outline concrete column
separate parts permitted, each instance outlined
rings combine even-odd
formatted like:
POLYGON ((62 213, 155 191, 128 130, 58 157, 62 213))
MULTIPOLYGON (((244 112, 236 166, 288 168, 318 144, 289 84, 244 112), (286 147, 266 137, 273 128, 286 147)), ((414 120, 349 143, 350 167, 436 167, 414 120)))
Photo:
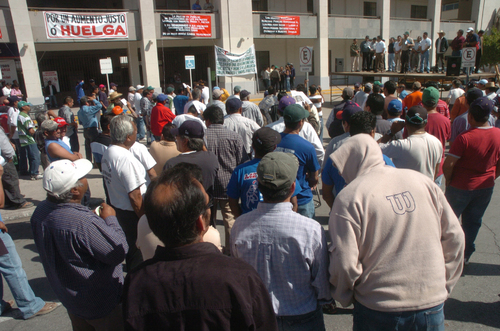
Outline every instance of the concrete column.
POLYGON ((377 0, 377 14, 380 18, 380 36, 385 40, 386 44, 388 43, 391 36, 390 35, 390 15, 391 7, 390 0, 377 0))
MULTIPOLYGON (((214 0, 213 4, 219 12, 220 24, 220 38, 216 41, 216 45, 225 49, 233 53, 239 54, 243 53, 254 44, 253 33, 252 8, 252 4, 251 0, 241 0, 237 1, 229 0, 214 0)), ((219 81, 219 85, 225 88, 231 93, 234 86, 238 85, 252 93, 256 93, 256 88, 255 75, 244 75, 246 76, 224 77, 218 77, 219 81)))
POLYGON ((141 21, 141 41, 139 42, 141 49, 144 84, 155 87, 159 92, 160 82, 158 56, 156 33, 156 24, 154 8, 154 1, 148 0, 139 0, 139 9, 141 21))
MULTIPOLYGON (((316 84, 325 88, 329 86, 329 79, 328 64, 329 50, 328 25, 329 21, 328 16, 328 0, 314 0, 314 12, 317 17, 317 38, 314 44, 313 49, 314 59, 313 57, 314 65, 314 76, 310 78, 310 84, 316 84)), ((301 64, 297 64, 296 71, 300 70, 299 65, 301 64)))
POLYGON ((26 93, 28 97, 26 100, 34 105, 39 105, 44 104, 44 98, 41 86, 41 82, 33 36, 31 24, 26 1, 22 0, 8 0, 12 18, 14 29, 19 50, 22 69, 25 83, 26 93))
POLYGON ((435 46, 435 40, 439 37, 437 33, 441 28, 441 12, 442 0, 428 0, 428 19, 431 19, 431 31, 428 31, 429 37, 432 41, 432 48, 430 52, 429 63, 430 67, 435 66, 436 59, 435 58, 436 51, 435 46))
POLYGON ((128 43, 127 52, 128 50, 128 61, 130 80, 131 84, 135 86, 142 83, 140 80, 140 76, 139 67, 140 64, 138 54, 138 48, 142 47, 142 42, 138 42, 132 41, 128 43))

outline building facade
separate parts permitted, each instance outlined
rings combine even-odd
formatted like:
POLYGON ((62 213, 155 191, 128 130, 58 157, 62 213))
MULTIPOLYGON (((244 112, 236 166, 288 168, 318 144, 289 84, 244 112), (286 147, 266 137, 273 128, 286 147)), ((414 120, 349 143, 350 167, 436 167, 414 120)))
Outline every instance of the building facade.
MULTIPOLYGON (((59 90, 59 100, 68 95, 75 95, 74 88, 78 81, 94 79, 98 83, 106 84, 106 75, 101 74, 99 59, 111 58, 113 71, 108 80, 119 85, 118 90, 125 94, 129 85, 142 84, 161 88, 178 80, 189 82, 189 70, 185 69, 185 55, 195 55, 195 68, 191 72, 193 80, 203 79, 230 89, 237 84, 253 92, 257 91, 256 75, 225 77, 215 75, 215 45, 239 55, 255 44, 257 72, 270 65, 282 66, 292 62, 296 70, 296 84, 304 80, 306 74, 300 71, 299 49, 304 46, 312 47, 312 71, 308 75, 311 83, 329 86, 329 74, 350 69, 349 47, 355 37, 360 43, 366 35, 373 37, 380 35, 387 41, 407 31, 415 38, 426 31, 434 41, 439 30, 445 30, 447 39, 454 39, 457 29, 486 29, 491 25, 500 7, 500 0, 299 0, 295 1, 277 0, 212 0, 213 10, 192 11, 193 0, 104 0, 87 3, 70 0, 0 0, 0 63, 4 81, 18 80, 24 93, 32 104, 42 104, 44 100, 44 87, 48 79, 55 80, 59 90)), ((199 5, 203 8, 206 0, 201 0, 199 5)))

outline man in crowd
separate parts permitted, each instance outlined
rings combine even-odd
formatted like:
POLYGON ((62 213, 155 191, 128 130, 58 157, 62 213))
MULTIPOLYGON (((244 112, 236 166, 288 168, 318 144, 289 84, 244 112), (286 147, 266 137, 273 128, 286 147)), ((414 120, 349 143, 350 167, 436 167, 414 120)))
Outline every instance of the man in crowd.
POLYGON ((384 111, 384 99, 381 95, 373 94, 368 97, 364 110, 370 112, 376 116, 376 125, 375 132, 383 135, 390 130, 391 126, 391 122, 388 121, 383 118, 382 115, 384 111))
POLYGON ((446 69, 444 59, 444 55, 449 47, 447 39, 443 36, 445 36, 445 32, 441 29, 438 33, 439 38, 437 38, 435 42, 436 56, 436 72, 440 72, 444 73, 446 69))
POLYGON ((429 179, 414 171, 385 166, 381 151, 372 137, 366 134, 358 134, 340 147, 331 157, 334 164, 348 184, 336 198, 329 218, 329 230, 332 241, 329 271, 333 298, 346 307, 354 303, 353 330, 373 330, 404 329, 427 330, 429 324, 438 330, 444 330, 444 320, 443 305, 461 275, 463 259, 464 237, 457 219, 440 189, 429 179))
POLYGON ((79 123, 83 126, 84 130, 85 146, 86 159, 92 162, 92 153, 90 145, 95 139, 98 135, 98 125, 97 114, 101 112, 102 105, 95 100, 91 97, 82 97, 80 100, 80 108, 77 114, 79 123), (89 105, 91 101, 94 105, 89 105))
POLYGON ((345 107, 347 102, 353 98, 354 94, 353 89, 349 87, 345 87, 342 93, 342 102, 333 108, 326 122, 326 127, 331 138, 333 138, 344 133, 342 126, 341 121, 337 119, 337 113, 345 107))
POLYGON ((450 46, 451 46, 452 50, 452 56, 457 57, 461 57, 462 55, 462 50, 464 46, 465 41, 465 37, 463 35, 464 31, 461 29, 457 31, 457 37, 454 38, 450 46))
POLYGON ((133 105, 135 109, 136 115, 137 113, 137 118, 135 118, 135 122, 137 127, 139 140, 142 140, 145 136, 145 124, 143 115, 141 111, 141 101, 143 97, 144 87, 143 85, 137 85, 136 88, 134 96, 134 101, 133 105))
POLYGON ((53 108, 57 108, 58 107, 57 104, 56 94, 58 93, 57 89, 55 85, 54 86, 50 80, 49 82, 48 80, 47 85, 45 88, 45 96, 49 98, 49 107, 53 108))
POLYGON ((363 109, 369 94, 372 92, 373 85, 370 83, 366 83, 364 86, 364 88, 362 92, 361 90, 357 93, 356 93, 352 99, 352 101, 359 105, 362 109, 363 109))
POLYGON ((456 138, 443 165, 444 175, 446 179, 446 197, 457 217, 462 217, 462 228, 465 234, 465 247, 464 260, 467 265, 471 256, 475 250, 475 240, 481 226, 483 216, 491 199, 496 179, 499 175, 500 159, 500 129, 491 126, 488 122, 489 117, 493 109, 493 102, 485 97, 480 97, 471 103, 468 113, 468 119, 471 129, 463 133, 456 138))
POLYGON ((464 92, 460 97, 456 98, 453 107, 451 108, 450 119, 452 124, 456 118, 464 113, 468 110, 469 106, 466 99, 466 95, 469 90, 473 88, 475 88, 475 83, 471 81, 467 84, 467 85, 464 92))
POLYGON ((171 129, 174 127, 172 123, 168 123, 163 127, 160 141, 156 141, 151 144, 149 151, 152 156, 156 162, 156 164, 154 167, 155 172, 159 175, 163 171, 163 167, 168 160, 179 155, 180 153, 177 149, 175 141, 175 136, 171 133, 171 129))
POLYGON ((359 69, 360 47, 357 43, 357 40, 353 38, 353 42, 350 47, 351 67, 351 72, 357 71, 357 72, 361 71, 359 69))
POLYGON ((250 92, 246 90, 242 90, 240 93, 240 99, 242 102, 242 116, 243 116, 252 120, 256 122, 259 126, 263 126, 263 120, 261 112, 258 106, 252 102, 249 101, 250 92))
POLYGON ((161 133, 164 125, 172 122, 175 116, 171 110, 165 106, 166 102, 168 98, 166 94, 161 94, 156 97, 157 104, 151 109, 151 131, 156 141, 159 141, 161 137, 161 133))
POLYGON ((253 133, 259 129, 260 127, 256 122, 248 118, 242 116, 242 101, 238 98, 229 98, 226 102, 226 108, 228 115, 224 119, 224 127, 239 134, 242 138, 245 146, 245 151, 251 159, 252 146, 252 139, 253 133))
POLYGON ((483 30, 479 30, 477 36, 478 34, 478 46, 476 54, 475 69, 475 73, 481 73, 480 69, 479 71, 481 61, 482 53, 483 55, 484 40, 483 36, 485 31, 483 30))
POLYGON ((231 255, 244 260, 255 268, 263 280, 270 294, 280 330, 286 330, 291 323, 296 328, 311 330, 325 330, 322 308, 322 303, 329 303, 331 299, 327 270, 328 260, 328 252, 325 234, 321 225, 313 220, 293 212, 290 199, 295 190, 295 180, 299 165, 295 155, 288 153, 272 152, 264 156, 257 167, 257 178, 259 190, 262 194, 264 201, 258 204, 257 209, 239 217, 234 225, 231 240, 231 255))
POLYGON ((139 103, 139 112, 143 119, 145 126, 141 128, 145 130, 143 131, 137 126, 138 133, 137 134, 137 141, 141 141, 146 140, 146 136, 150 130, 150 117, 153 104, 152 102, 153 94, 152 90, 148 88, 144 89, 142 93, 142 97, 139 103))
POLYGON ((204 130, 206 130, 206 126, 204 122, 200 119, 199 114, 195 106, 191 106, 188 110, 188 112, 184 114, 177 115, 172 122, 175 126, 175 127, 179 128, 184 122, 189 120, 194 121, 195 121, 201 124, 204 130))
POLYGON ((122 229, 118 223, 114 209, 105 203, 100 206, 100 217, 80 203, 88 187, 86 176, 92 168, 92 163, 85 159, 75 161, 61 160, 53 162, 44 175, 43 187, 47 192, 47 199, 39 204, 31 219, 34 240, 48 280, 57 297, 67 310, 74 330, 102 330, 119 329, 123 327, 122 313, 120 304, 123 280, 122 262, 128 250, 128 246, 122 229))
POLYGON ((429 60, 429 58, 430 50, 432 46, 432 42, 430 38, 428 38, 428 33, 424 31, 422 40, 420 43, 420 51, 421 55, 420 68, 420 73, 427 72, 425 73, 430 73, 429 60))
POLYGON ((390 80, 386 82, 385 82, 383 87, 384 103, 384 110, 387 111, 388 106, 390 102, 394 100, 399 99, 396 95, 397 83, 394 81, 390 80))
POLYGON ((165 106, 170 109, 170 110, 175 116, 176 112, 175 106, 173 101, 175 97, 173 85, 169 85, 166 89, 166 92, 167 98, 165 106))
POLYGON ((79 152, 80 148, 78 136, 78 124, 75 120, 74 112, 70 109, 74 106, 74 102, 72 98, 68 96, 63 100, 63 106, 59 109, 58 116, 63 118, 68 124, 66 135, 69 138, 71 150, 74 152, 79 152))
MULTIPOLYGON (((107 149, 111 144, 110 125, 111 121, 114 116, 107 114, 102 116, 101 117, 100 125, 101 124, 102 131, 97 137, 91 144, 92 153, 94 158, 94 162, 97 166, 101 172, 101 166, 102 158, 104 154, 107 149)), ((105 197, 108 198, 107 192, 105 197)), ((106 187, 104 184, 104 188, 106 191, 106 187)))
POLYGON ((184 113, 187 113, 189 108, 194 105, 197 110, 199 116, 202 116, 205 109, 206 109, 206 105, 202 102, 200 101, 201 99, 201 90, 197 88, 195 88, 191 91, 190 96, 193 98, 190 101, 185 104, 184 109, 184 113))
POLYGON ((137 128, 132 118, 125 115, 123 116, 116 116, 111 120, 110 127, 110 132, 112 144, 108 147, 102 158, 101 167, 106 188, 109 195, 110 204, 115 210, 118 221, 125 234, 129 248, 126 258, 127 270, 131 270, 142 262, 142 255, 135 245, 137 238, 137 224, 139 219, 144 213, 143 200, 143 196, 146 190, 146 172, 144 166, 134 156, 129 150, 136 141, 137 133, 137 128))
POLYGON ((180 163, 186 163, 198 165, 202 170, 203 186, 206 192, 212 197, 214 193, 214 185, 219 166, 217 157, 211 152, 204 150, 204 130, 200 123, 193 121, 186 121, 179 127, 173 128, 171 131, 175 137, 178 151, 182 153, 168 160, 165 164, 163 169, 166 170, 180 163))
POLYGON ((189 87, 185 88, 182 87, 178 89, 177 94, 174 98, 174 100, 173 100, 176 112, 175 115, 180 115, 184 113, 184 108, 186 104, 187 104, 191 97, 191 91, 189 87))
POLYGON ((213 153, 217 157, 219 166, 215 176, 214 189, 214 207, 212 211, 213 224, 215 222, 217 206, 219 206, 222 214, 225 231, 225 244, 226 250, 229 250, 229 240, 232 227, 235 221, 235 216, 231 210, 227 194, 227 188, 231 175, 236 167, 246 161, 248 157, 241 136, 235 132, 229 130, 223 126, 224 122, 224 117, 221 109, 214 105, 208 107, 204 113, 204 116, 207 127, 206 134, 206 145, 208 151, 213 153))
MULTIPOLYGON (((453 107, 455 103, 456 100, 466 92, 461 88, 462 83, 460 79, 456 79, 452 81, 452 86, 446 99, 447 104, 449 105, 449 109, 451 109, 453 115, 453 107)), ((451 115, 452 117, 452 122, 456 116, 451 115)))
POLYGON ((150 228, 166 247, 157 247, 155 256, 127 275, 123 296, 123 310, 126 329, 147 330, 156 328, 169 329, 209 329, 215 326, 224 330, 277 330, 276 320, 268 293, 257 272, 243 261, 230 258, 221 254, 213 244, 203 241, 203 236, 209 228, 211 200, 200 182, 193 176, 189 170, 182 167, 175 167, 165 171, 150 186, 145 197, 145 208, 150 228), (147 311, 143 310, 145 306, 149 307, 147 311))
POLYGON ((312 191, 316 186, 318 182, 318 172, 320 168, 314 146, 309 142, 298 135, 310 113, 298 104, 293 104, 285 108, 284 113, 285 130, 281 134, 281 141, 275 151, 291 153, 295 155, 300 163, 296 177, 302 189, 302 190, 297 196, 298 209, 297 212, 305 217, 314 218, 315 214, 315 210, 312 191))
POLYGON ((419 81, 415 81, 412 86, 412 90, 413 92, 409 94, 402 100, 403 106, 403 117, 406 113, 406 110, 411 108, 414 106, 419 104, 422 100, 421 84, 419 81))
POLYGON ((219 107, 222 111, 224 116, 227 116, 225 103, 223 103, 220 99, 224 92, 219 88, 220 89, 217 89, 213 90, 212 95, 212 102, 210 102, 208 106, 215 106, 219 107))
POLYGON ((21 148, 21 153, 26 156, 28 161, 29 167, 29 173, 31 180, 36 180, 44 178, 39 174, 40 158, 40 154, 37 147, 35 140, 34 141, 35 126, 29 115, 30 108, 31 104, 21 100, 18 104, 20 111, 18 118, 18 130, 21 148))
POLYGON ((18 103, 22 100, 16 96, 10 96, 6 99, 9 101, 8 116, 7 124, 9 128, 9 132, 6 133, 11 141, 15 146, 15 152, 18 158, 18 165, 17 167, 21 175, 27 175, 28 173, 26 156, 20 153, 21 148, 19 139, 18 126, 18 118, 19 114, 18 103))

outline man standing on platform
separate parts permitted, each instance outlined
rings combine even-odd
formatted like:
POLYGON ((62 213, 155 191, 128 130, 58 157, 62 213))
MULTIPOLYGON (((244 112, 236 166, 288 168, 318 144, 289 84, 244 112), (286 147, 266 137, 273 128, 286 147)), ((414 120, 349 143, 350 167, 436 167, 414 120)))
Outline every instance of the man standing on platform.
POLYGON ((378 72, 379 71, 383 72, 384 70, 384 55, 386 50, 386 46, 384 41, 382 40, 381 36, 377 36, 377 41, 374 46, 374 48, 376 59, 374 68, 374 72, 378 72))
POLYGON ((425 73, 430 73, 429 60, 429 50, 431 49, 432 43, 431 39, 427 37, 429 33, 425 32, 423 34, 423 38, 420 44, 421 61, 420 62, 420 73, 427 72, 425 73))
POLYGON ((465 38, 463 35, 464 31, 461 29, 457 31, 457 37, 455 37, 451 44, 452 52, 452 56, 455 57, 461 57, 462 55, 462 50, 465 42, 465 38))
POLYGON ((362 70, 365 71, 369 70, 370 49, 370 41, 369 36, 366 36, 364 41, 362 42, 360 46, 363 59, 362 62, 362 70))
POLYGON ((400 73, 405 73, 408 71, 410 62, 410 48, 414 46, 413 39, 409 37, 409 32, 405 32, 404 35, 399 44, 401 47, 401 69, 400 73))
POLYGON ((351 64, 351 72, 357 71, 358 73, 359 71, 359 63, 360 51, 360 47, 357 43, 357 40, 355 39, 354 38, 353 43, 350 48, 351 64))
POLYGON ((444 37, 446 32, 442 31, 442 30, 438 32, 439 38, 437 38, 435 42, 436 52, 436 69, 435 71, 439 73, 440 72, 444 73, 445 69, 444 56, 448 48, 448 42, 446 38, 444 37))
POLYGON ((478 33, 478 45, 476 54, 475 73, 480 73, 479 66, 480 68, 480 63, 483 50, 483 46, 484 38, 483 40, 484 30, 480 30, 478 33))

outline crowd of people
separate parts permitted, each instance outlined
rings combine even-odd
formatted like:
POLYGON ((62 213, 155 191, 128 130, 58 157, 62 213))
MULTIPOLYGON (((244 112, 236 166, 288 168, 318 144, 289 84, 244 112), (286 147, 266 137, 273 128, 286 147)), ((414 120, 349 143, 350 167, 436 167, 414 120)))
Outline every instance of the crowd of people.
POLYGON ((289 92, 293 89, 295 89, 295 69, 292 63, 287 63, 286 67, 278 67, 274 65, 270 67, 266 67, 261 71, 260 75, 263 82, 264 88, 266 91, 271 85, 275 91, 284 92, 289 92))
MULTIPOLYGON (((441 100, 438 85, 430 81, 424 88, 415 80, 409 92, 404 82, 358 83, 343 90, 342 99, 323 123, 323 98, 320 85, 298 84, 292 91, 293 81, 285 76, 285 92, 271 84, 258 105, 250 101, 250 92, 236 85, 231 92, 216 86, 210 91, 203 80, 177 88, 169 84, 161 94, 150 86, 130 86, 128 96, 92 82, 86 91, 82 80, 76 86, 79 108, 76 118, 72 110, 74 99, 67 96, 55 119, 37 113, 38 130, 29 116, 30 104, 10 97, 5 100, 17 115, 16 125, 10 119, 8 135, 0 130, 2 185, 0 200, 22 207, 27 202, 20 195, 16 168, 12 163, 15 130, 30 162, 26 168, 34 179, 41 179, 47 195, 30 218, 34 239, 47 278, 58 299, 67 310, 74 330, 141 330, 164 329, 187 330, 325 330, 323 313, 335 313, 336 301, 345 307, 354 304, 353 329, 387 330, 399 325, 405 329, 426 330, 429 315, 436 330, 444 330, 443 305, 475 250, 474 242, 500 170, 500 121, 495 121, 500 97, 494 81, 481 80, 464 86, 457 79, 445 100, 441 100), (95 166, 101 172, 105 201, 95 210, 88 209, 91 193, 86 177, 95 166), (330 244, 322 226, 316 221, 314 195, 321 177, 322 197, 331 210, 328 225, 330 244), (224 243, 216 226, 217 209, 221 211, 225 234, 224 243), (78 128, 83 127, 85 156, 79 152, 78 128), (325 151, 323 144, 323 126, 332 138, 325 151), (445 144, 451 143, 450 153, 445 157, 445 144), (45 174, 37 173, 41 162, 45 174)), ((32 292, 15 290, 29 287, 19 262, 2 270, 15 270, 16 277, 5 277, 25 318, 47 313, 57 308, 57 303, 40 301, 32 292)), ((0 238, 8 246, 5 254, 0 244, 0 267, 3 254, 18 256, 6 232, 0 238)), ((13 302, 1 302, 0 313, 12 308, 13 302)), ((382 68, 380 56, 376 64, 382 68)))
POLYGON ((445 36, 446 33, 442 30, 437 33, 437 39, 433 42, 426 31, 415 39, 411 38, 409 32, 405 32, 403 36, 391 37, 387 43, 380 35, 371 39, 368 35, 358 46, 358 42, 355 38, 350 46, 351 68, 351 72, 367 71, 382 72, 386 71, 390 72, 411 73, 429 73, 432 71, 438 73, 442 73, 446 72, 446 58, 445 54, 451 46, 451 56, 461 58, 463 47, 472 47, 476 48, 476 60, 475 67, 470 69, 470 73, 480 73, 480 64, 483 47, 483 39, 484 31, 481 30, 475 33, 473 27, 468 28, 465 37, 463 29, 457 30, 457 36, 449 43, 445 36), (431 70, 429 59, 430 53, 434 48, 435 54, 436 66, 431 70))

